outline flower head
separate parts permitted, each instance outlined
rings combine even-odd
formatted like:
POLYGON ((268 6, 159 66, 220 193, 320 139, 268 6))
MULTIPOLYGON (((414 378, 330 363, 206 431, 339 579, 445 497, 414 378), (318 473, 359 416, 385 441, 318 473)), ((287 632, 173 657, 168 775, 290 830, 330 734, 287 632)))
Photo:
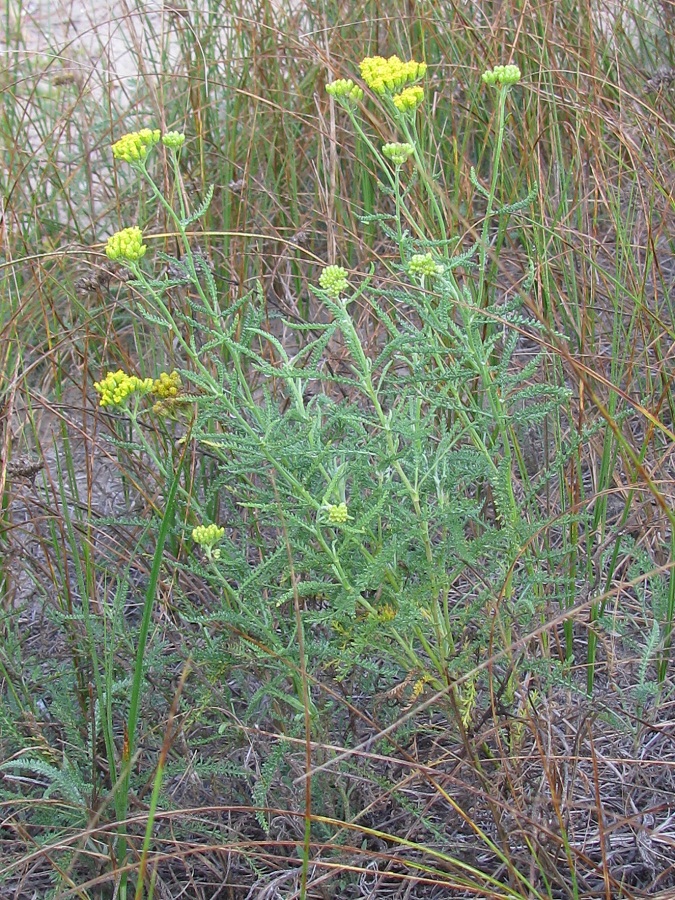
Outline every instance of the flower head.
POLYGON ((382 154, 396 166, 402 166, 413 153, 415 148, 409 143, 387 143, 382 148, 382 154))
POLYGON ((161 139, 164 146, 168 148, 177 150, 181 148, 185 141, 185 134, 177 131, 171 131, 164 134, 161 139))
POLYGON ((336 298, 348 288, 347 272, 342 266, 332 265, 324 269, 319 279, 320 286, 331 298, 336 298))
POLYGON ((157 416, 175 418, 177 414, 185 411, 189 403, 179 395, 183 386, 181 378, 177 370, 170 373, 163 372, 153 381, 152 393, 159 398, 153 405, 153 411, 157 416))
POLYGON ((394 104, 401 113, 414 112, 421 104, 424 100, 424 92, 422 86, 415 86, 404 89, 401 93, 395 94, 392 98, 394 104))
POLYGON ((336 505, 328 504, 326 508, 328 515, 328 520, 329 524, 339 526, 346 524, 349 518, 347 503, 343 502, 336 505))
POLYGON ((192 531, 192 537, 195 543, 204 549, 209 559, 218 559, 220 556, 220 550, 213 547, 222 539, 225 533, 225 529, 214 524, 206 526, 202 525, 195 527, 192 531))
POLYGON ((369 88, 379 95, 392 94, 398 93, 401 89, 423 77, 428 69, 426 63, 418 63, 412 60, 405 62, 401 61, 398 56, 392 56, 387 59, 379 56, 367 57, 360 63, 360 71, 363 79, 369 88))
POLYGON ((147 247, 142 241, 142 233, 140 228, 135 226, 127 228, 115 233, 108 239, 105 250, 107 257, 113 261, 118 260, 130 262, 138 262, 145 254, 147 247))
POLYGON ((326 92, 331 96, 345 104, 355 104, 361 101, 364 95, 363 89, 356 85, 352 79, 338 79, 326 85, 326 92))
POLYGON ((110 372, 99 382, 94 383, 94 388, 100 395, 100 407, 123 405, 128 396, 135 392, 146 393, 152 390, 153 382, 152 378, 141 379, 136 376, 126 374, 121 369, 116 372, 110 372))
POLYGON ((413 276, 431 277, 443 274, 444 267, 436 263, 431 253, 424 254, 414 254, 409 261, 407 269, 408 273, 413 276))
POLYGON ((177 397, 182 386, 182 382, 179 374, 176 370, 169 374, 164 372, 160 373, 159 377, 153 381, 152 392, 162 400, 173 399, 177 397))
POLYGON ((380 622, 385 623, 393 621, 397 615, 397 610, 392 604, 386 603, 377 608, 377 617, 380 622))
POLYGON ((144 128, 139 131, 125 134, 117 141, 112 145, 113 155, 115 159, 119 159, 131 163, 136 163, 145 160, 149 151, 160 139, 160 130, 144 128))
POLYGON ((482 76, 482 80, 485 84, 508 87, 518 82, 521 78, 521 71, 516 65, 499 65, 490 70, 486 70, 482 76))
POLYGON ((207 526, 201 525, 192 529, 192 539, 200 546, 213 545, 222 539, 225 533, 225 529, 214 524, 211 524, 207 526))

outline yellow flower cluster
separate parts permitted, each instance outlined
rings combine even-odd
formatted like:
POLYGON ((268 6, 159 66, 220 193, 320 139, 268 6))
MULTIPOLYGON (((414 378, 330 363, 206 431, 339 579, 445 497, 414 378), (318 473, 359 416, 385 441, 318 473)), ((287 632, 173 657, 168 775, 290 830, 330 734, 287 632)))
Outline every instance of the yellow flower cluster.
POLYGON ((112 145, 114 159, 119 159, 131 163, 143 161, 152 147, 160 141, 160 129, 154 129, 144 128, 139 131, 129 133, 124 135, 112 145))
POLYGON ((406 86, 423 77, 428 69, 426 63, 418 63, 412 60, 404 62, 396 56, 392 56, 387 59, 379 56, 365 58, 360 64, 360 71, 363 79, 370 89, 380 95, 397 93, 406 86))
POLYGON ((153 405, 153 412, 158 416, 163 417, 176 418, 177 414, 185 411, 189 404, 179 395, 182 388, 182 381, 178 372, 174 371, 170 374, 163 372, 153 383, 152 393, 159 398, 153 405))
POLYGON ((108 373, 102 381, 94 383, 94 388, 100 395, 100 406, 119 406, 123 404, 128 396, 135 392, 148 392, 152 390, 153 382, 152 378, 141 379, 136 376, 128 375, 121 370, 108 373))
POLYGON ((414 86, 405 89, 400 93, 393 96, 392 100, 394 104, 399 111, 404 113, 409 112, 414 112, 421 104, 424 100, 424 92, 422 86, 414 86))
POLYGON ((153 382, 152 392, 158 397, 163 400, 171 400, 177 397, 182 386, 182 382, 179 374, 176 370, 169 374, 164 372, 153 382))
POLYGON ((501 86, 510 86, 518 82, 521 78, 521 71, 516 65, 499 65, 490 70, 485 71, 482 76, 482 80, 485 84, 501 86))
POLYGON ((330 524, 340 526, 346 524, 349 518, 347 504, 344 502, 336 505, 330 504, 327 506, 328 520, 330 524))
POLYGON ((131 262, 138 262, 145 254, 147 247, 142 241, 142 233, 140 228, 133 226, 117 232, 108 239, 105 250, 106 254, 112 261, 119 260, 131 262))
POLYGON ((331 96, 344 102, 351 102, 356 103, 362 100, 364 95, 363 89, 355 84, 352 79, 338 79, 326 85, 326 92, 331 96))

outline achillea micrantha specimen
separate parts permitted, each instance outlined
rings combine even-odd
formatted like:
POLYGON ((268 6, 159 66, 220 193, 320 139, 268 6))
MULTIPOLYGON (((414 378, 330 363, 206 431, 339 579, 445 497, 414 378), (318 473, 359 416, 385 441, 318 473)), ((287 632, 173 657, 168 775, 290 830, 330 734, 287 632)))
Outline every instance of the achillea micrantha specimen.
POLYGON ((431 253, 425 254, 414 254, 409 261, 407 268, 408 274, 413 276, 430 277, 444 274, 444 267, 436 263, 433 258, 431 253))
POLYGON ((326 91, 329 95, 346 104, 350 103, 355 104, 362 100, 364 95, 363 89, 355 84, 352 79, 338 79, 326 85, 326 91))
POLYGON ((94 388, 100 395, 100 406, 122 406, 130 394, 137 392, 147 393, 152 390, 153 382, 152 378, 141 379, 136 376, 126 374, 121 369, 116 372, 109 372, 102 381, 94 383, 94 388))
POLYGON ((147 156, 150 149, 160 141, 160 130, 144 128, 139 131, 125 134, 117 141, 112 145, 113 155, 115 159, 119 159, 131 163, 143 162, 147 156))
POLYGON ((486 70, 482 76, 482 80, 485 84, 508 87, 518 82, 521 78, 521 71, 516 65, 499 65, 490 70, 486 70))
POLYGON ((137 263, 145 254, 148 247, 142 243, 142 232, 139 227, 134 226, 122 230, 114 234, 108 239, 105 250, 107 257, 115 262, 117 260, 137 263))
POLYGON ((335 265, 331 265, 324 269, 319 279, 320 287, 332 298, 336 298, 348 288, 347 271, 342 267, 335 265))
POLYGON ((327 505, 328 520, 329 524, 339 526, 346 524, 349 518, 347 505, 344 501, 337 505, 330 504, 327 505))
POLYGON ((412 145, 408 143, 388 143, 382 146, 382 154, 396 166, 402 166, 413 153, 414 149, 412 145))
POLYGON ((428 69, 426 63, 418 63, 412 60, 404 62, 396 56, 392 56, 387 59, 379 56, 367 57, 360 63, 360 71, 363 79, 369 88, 379 95, 396 94, 408 85, 423 77, 428 69))

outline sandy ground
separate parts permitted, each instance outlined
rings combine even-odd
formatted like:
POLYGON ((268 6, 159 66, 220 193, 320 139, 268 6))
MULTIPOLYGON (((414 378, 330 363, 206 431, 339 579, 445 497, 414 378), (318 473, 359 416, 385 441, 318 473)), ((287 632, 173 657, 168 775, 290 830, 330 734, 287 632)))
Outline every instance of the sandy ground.
MULTIPOLYGON (((46 63, 52 60, 61 68, 78 76, 80 80, 96 84, 117 83, 147 75, 160 46, 173 58, 176 53, 169 36, 171 8, 163 3, 128 2, 124 0, 9 0, 10 21, 15 34, 19 35, 25 53, 40 56, 46 63)), ((0 45, 4 40, 4 33, 0 38, 0 45)))

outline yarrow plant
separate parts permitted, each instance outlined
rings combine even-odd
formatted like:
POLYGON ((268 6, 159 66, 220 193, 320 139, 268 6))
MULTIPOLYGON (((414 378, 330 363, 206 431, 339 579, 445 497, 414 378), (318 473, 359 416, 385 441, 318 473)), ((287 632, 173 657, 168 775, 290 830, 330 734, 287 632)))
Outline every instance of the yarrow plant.
MULTIPOLYGON (((180 358, 177 369, 146 384, 164 405, 189 397, 195 408, 188 428, 191 451, 212 476, 201 491, 177 478, 177 453, 187 442, 166 441, 177 450, 166 458, 152 449, 143 428, 136 428, 135 441, 174 487, 181 522, 228 521, 228 538, 222 526, 197 524, 190 534, 210 565, 196 554, 176 562, 207 581, 219 605, 207 655, 239 653, 223 646, 230 627, 281 666, 299 640, 301 666, 341 673, 368 667, 375 634, 380 657, 372 676, 396 680, 415 672, 415 682, 450 696, 460 730, 469 726, 481 692, 454 686, 484 647, 509 646, 511 621, 539 608, 541 579, 534 558, 540 520, 536 502, 530 520, 516 498, 518 449, 514 424, 539 422, 558 406, 565 391, 536 381, 536 358, 514 379, 507 364, 516 347, 507 330, 528 328, 516 306, 485 300, 488 230, 477 247, 454 256, 457 242, 446 237, 446 217, 414 116, 424 98, 425 63, 372 56, 361 63, 361 74, 401 139, 377 145, 357 117, 363 90, 347 78, 325 88, 340 103, 381 168, 393 211, 376 217, 392 247, 388 289, 372 278, 358 278, 339 265, 326 265, 311 288, 326 313, 311 323, 288 323, 297 343, 292 352, 269 325, 263 290, 224 307, 215 275, 199 260, 188 227, 207 210, 212 191, 194 213, 184 206, 186 191, 175 190, 177 210, 150 177, 144 159, 130 159, 174 225, 181 257, 162 256, 166 275, 152 278, 137 262, 143 254, 141 229, 114 241, 111 250, 134 266, 133 296, 147 319, 167 331, 167 344, 180 358), (408 177, 422 183, 432 213, 423 223, 409 209, 408 177), (377 351, 351 313, 356 299, 383 342, 377 351), (327 348, 337 343, 344 355, 340 372, 327 364, 327 348), (176 313, 173 290, 185 295, 190 310, 176 313), (477 571, 482 579, 468 596, 464 584, 477 571), (468 274, 462 283, 455 274, 459 266, 468 274)), ((472 178, 487 205, 486 222, 504 221, 530 201, 500 207, 495 200, 499 156, 495 154, 491 189, 472 178)), ((298 682, 296 662, 274 683, 275 698, 298 682)), ((168 139, 173 176, 182 188, 178 157, 183 141, 168 139)), ((306 692, 289 702, 294 711, 310 709, 306 692)), ((123 798, 117 817, 124 821, 127 800, 123 798)), ((499 134, 505 129, 504 107, 500 107, 499 134)), ((311 732, 312 715, 302 719, 311 732)), ((181 526, 173 525, 180 546, 181 526)), ((194 621, 206 628, 201 612, 194 621)))

